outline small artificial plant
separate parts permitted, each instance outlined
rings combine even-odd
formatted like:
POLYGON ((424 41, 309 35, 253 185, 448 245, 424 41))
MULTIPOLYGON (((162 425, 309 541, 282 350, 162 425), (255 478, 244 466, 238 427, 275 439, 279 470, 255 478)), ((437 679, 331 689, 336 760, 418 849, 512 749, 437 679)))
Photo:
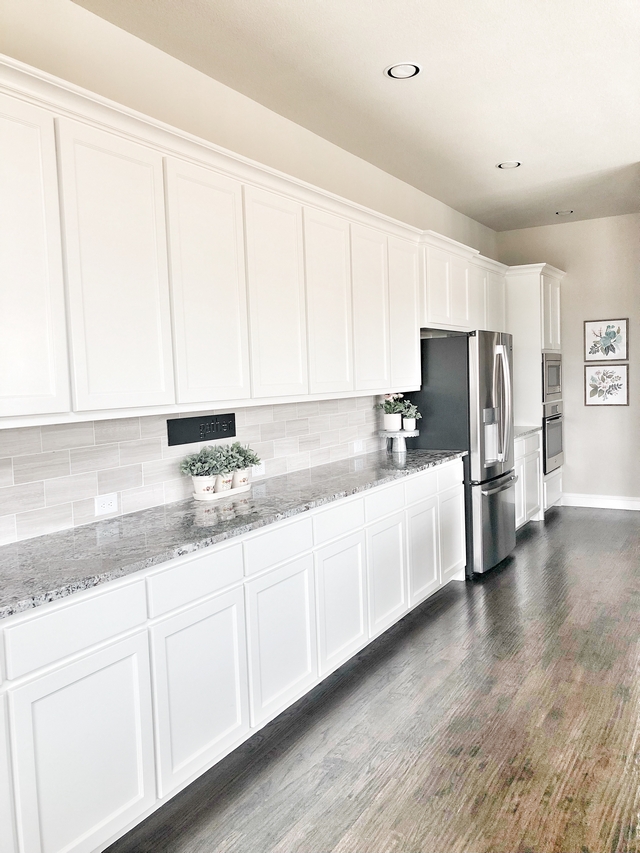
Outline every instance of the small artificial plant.
POLYGON ((395 393, 393 394, 386 394, 382 402, 376 404, 375 408, 378 408, 382 410, 384 414, 404 414, 405 401, 403 399, 403 394, 399 393, 395 393))
POLYGON ((205 446, 197 453, 185 457, 180 465, 180 469, 183 474, 194 476, 214 476, 228 474, 236 470, 241 470, 260 464, 260 459, 254 451, 247 446, 243 446, 239 441, 231 445, 225 445, 205 446))
POLYGON ((404 418, 413 419, 417 420, 422 418, 422 416, 418 410, 417 406, 408 400, 404 400, 404 408, 402 412, 404 418))
POLYGON ((229 470, 243 470, 260 464, 261 461, 258 455, 248 446, 244 446, 239 442, 235 442, 227 448, 229 456, 229 461, 232 466, 229 470))

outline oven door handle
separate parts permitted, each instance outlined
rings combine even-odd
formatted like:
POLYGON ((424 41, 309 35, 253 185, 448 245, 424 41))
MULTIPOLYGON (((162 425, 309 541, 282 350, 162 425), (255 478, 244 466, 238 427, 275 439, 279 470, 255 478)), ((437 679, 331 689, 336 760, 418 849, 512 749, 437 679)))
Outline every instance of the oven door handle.
POLYGON ((507 482, 496 488, 488 490, 482 489, 480 493, 484 496, 490 496, 501 492, 507 490, 513 486, 519 479, 517 475, 513 475, 507 482))
POLYGON ((562 413, 557 415, 551 416, 544 419, 546 423, 553 421, 561 420, 564 417, 562 413))

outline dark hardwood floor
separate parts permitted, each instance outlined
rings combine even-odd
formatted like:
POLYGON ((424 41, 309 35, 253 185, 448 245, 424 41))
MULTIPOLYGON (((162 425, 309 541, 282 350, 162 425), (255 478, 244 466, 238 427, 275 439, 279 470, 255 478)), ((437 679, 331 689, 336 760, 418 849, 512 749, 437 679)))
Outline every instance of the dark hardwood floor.
POLYGON ((640 513, 565 508, 551 511, 544 524, 531 523, 520 533, 515 556, 474 584, 451 583, 273 723, 109 849, 109 853, 485 853, 619 853, 640 850, 640 513))

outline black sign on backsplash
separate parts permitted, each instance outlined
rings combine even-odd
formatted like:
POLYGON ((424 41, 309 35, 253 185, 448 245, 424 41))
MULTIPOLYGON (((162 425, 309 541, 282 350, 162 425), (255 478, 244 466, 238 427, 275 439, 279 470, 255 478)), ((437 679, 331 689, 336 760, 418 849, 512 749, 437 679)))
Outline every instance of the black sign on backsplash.
POLYGON ((197 417, 181 418, 167 420, 168 442, 169 446, 206 441, 211 441, 236 436, 235 413, 218 415, 208 415, 197 417))

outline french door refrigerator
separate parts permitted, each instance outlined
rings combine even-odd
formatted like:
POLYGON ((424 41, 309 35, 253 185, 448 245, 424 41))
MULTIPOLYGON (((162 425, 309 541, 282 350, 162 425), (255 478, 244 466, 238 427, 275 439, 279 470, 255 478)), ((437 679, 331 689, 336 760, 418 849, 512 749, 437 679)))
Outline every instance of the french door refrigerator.
POLYGON ((466 574, 469 579, 475 573, 484 573, 503 560, 515 548, 515 490, 512 385, 512 335, 478 330, 469 334, 441 333, 446 336, 421 338, 422 384, 420 391, 408 394, 423 416, 418 425, 420 436, 407 440, 408 447, 438 450, 465 450, 469 453, 464 459, 467 561, 466 574))

